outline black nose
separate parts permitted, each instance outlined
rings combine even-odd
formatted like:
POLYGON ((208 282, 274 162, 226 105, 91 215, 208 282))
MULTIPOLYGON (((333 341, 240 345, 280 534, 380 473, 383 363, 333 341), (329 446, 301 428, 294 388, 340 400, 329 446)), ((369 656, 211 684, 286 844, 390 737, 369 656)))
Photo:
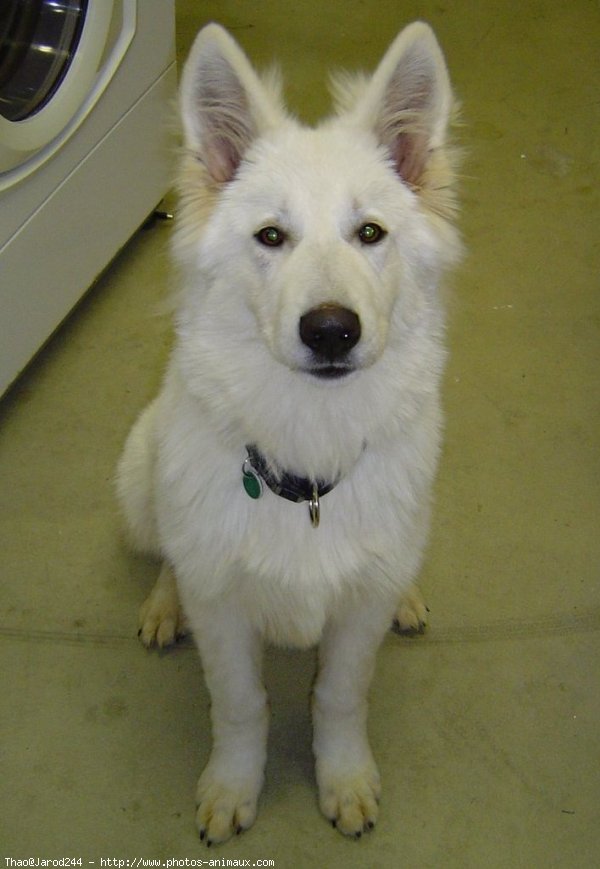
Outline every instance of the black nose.
POLYGON ((300 337, 303 343, 311 349, 318 358, 331 362, 342 359, 358 342, 361 334, 360 321, 356 313, 334 303, 326 303, 312 309, 301 317, 299 327, 300 337))

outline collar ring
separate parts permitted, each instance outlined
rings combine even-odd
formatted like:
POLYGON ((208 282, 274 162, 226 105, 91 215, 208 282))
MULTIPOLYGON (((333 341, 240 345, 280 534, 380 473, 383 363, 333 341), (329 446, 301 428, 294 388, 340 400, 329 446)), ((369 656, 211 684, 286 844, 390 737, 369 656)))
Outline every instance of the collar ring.
POLYGON ((313 528, 318 528, 320 521, 320 502, 317 484, 313 482, 312 492, 312 496, 309 501, 309 506, 308 504, 310 518, 313 528))

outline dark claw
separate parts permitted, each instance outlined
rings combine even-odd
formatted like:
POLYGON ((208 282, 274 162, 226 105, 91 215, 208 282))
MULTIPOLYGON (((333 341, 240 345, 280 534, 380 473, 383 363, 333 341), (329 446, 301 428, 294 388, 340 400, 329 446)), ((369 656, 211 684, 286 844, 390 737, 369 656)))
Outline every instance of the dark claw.
POLYGON ((199 832, 199 836, 201 841, 203 841, 206 835, 206 831, 205 829, 201 829, 199 832))
POLYGON ((367 831, 371 831, 374 827, 375 825, 373 821, 368 821, 366 824, 366 829, 367 831))
POLYGON ((235 829, 235 834, 239 836, 244 830, 243 826, 240 824, 239 823, 235 829))
POLYGON ((330 820, 331 826, 335 829, 337 826, 337 822, 335 818, 331 819, 330 820))
POLYGON ((355 839, 358 840, 362 837, 362 831, 357 831, 354 836, 355 839))

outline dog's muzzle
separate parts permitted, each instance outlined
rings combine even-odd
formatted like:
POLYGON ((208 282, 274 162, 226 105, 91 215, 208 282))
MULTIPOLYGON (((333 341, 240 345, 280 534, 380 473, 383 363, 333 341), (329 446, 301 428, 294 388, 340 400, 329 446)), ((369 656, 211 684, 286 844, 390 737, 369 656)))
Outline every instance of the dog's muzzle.
POLYGON ((310 310, 301 317, 299 324, 299 331, 301 342, 312 351, 313 363, 310 368, 310 373, 320 377, 333 378, 342 376, 355 369, 349 359, 350 352, 361 339, 361 327, 359 317, 354 311, 334 303, 325 303, 310 310))

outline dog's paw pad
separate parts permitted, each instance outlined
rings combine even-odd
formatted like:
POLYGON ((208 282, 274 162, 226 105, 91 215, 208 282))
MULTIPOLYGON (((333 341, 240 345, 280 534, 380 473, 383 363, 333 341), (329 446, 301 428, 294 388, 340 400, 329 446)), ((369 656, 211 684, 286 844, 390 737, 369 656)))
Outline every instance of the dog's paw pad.
POLYGON ((374 828, 378 814, 378 806, 380 794, 380 786, 379 777, 375 770, 370 772, 363 776, 357 775, 322 783, 320 789, 320 807, 322 812, 330 821, 333 827, 343 834, 357 839, 374 828))
POLYGON ((392 623, 392 628, 396 633, 407 636, 412 636, 424 634, 427 623, 429 611, 421 595, 420 591, 416 588, 413 588, 405 594, 401 600, 392 623))

